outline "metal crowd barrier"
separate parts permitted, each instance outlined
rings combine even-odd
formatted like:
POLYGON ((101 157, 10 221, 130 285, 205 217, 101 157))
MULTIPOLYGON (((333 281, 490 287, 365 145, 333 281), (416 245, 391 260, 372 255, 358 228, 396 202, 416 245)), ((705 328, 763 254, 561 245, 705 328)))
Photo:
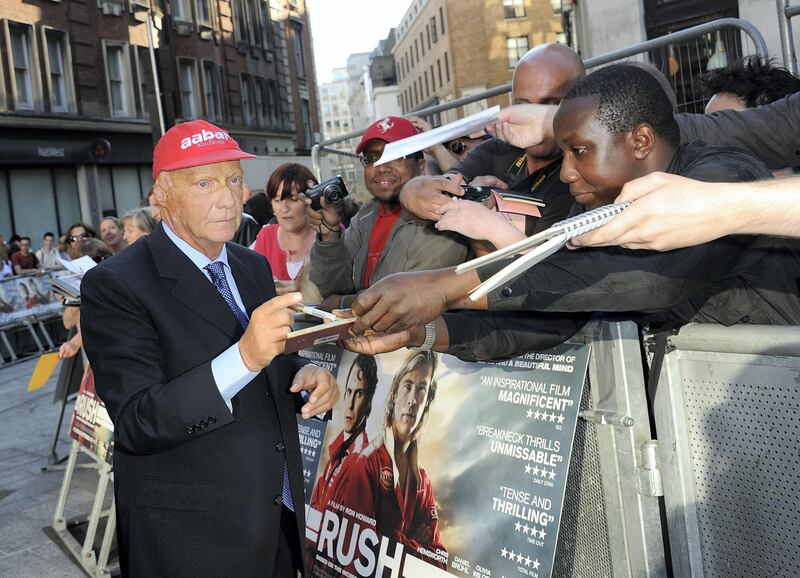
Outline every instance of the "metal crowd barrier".
POLYGON ((707 576, 800 576, 800 387, 800 327, 687 325, 668 341, 668 352, 662 367, 654 407, 660 447, 667 525, 675 575, 696 578, 707 576))
POLYGON ((60 303, 51 298, 49 279, 64 273, 53 271, 40 276, 33 274, 18 275, 0 280, 0 368, 6 363, 6 356, 12 363, 18 360, 21 353, 15 350, 9 338, 10 333, 24 331, 31 339, 39 353, 55 347, 54 341, 43 323, 61 316, 62 308, 60 303))
POLYGON ((592 324, 583 334, 592 347, 588 383, 576 434, 560 533, 554 576, 616 577, 655 577, 678 576, 682 578, 777 576, 786 578, 800 575, 800 390, 800 327, 689 325, 667 340, 667 348, 652 403, 647 398, 638 328, 631 323, 592 324))
MULTIPOLYGON (((694 74, 700 71, 696 65, 715 51, 714 34, 721 43, 727 55, 742 56, 753 54, 763 58, 769 57, 766 42, 758 29, 749 22, 738 18, 723 18, 662 36, 622 49, 584 60, 586 67, 590 69, 635 57, 655 61, 666 71, 673 88, 685 94, 685 107, 696 109, 700 101, 693 92, 694 74), (674 75, 670 73, 674 65, 679 66, 674 75), (737 45, 741 41, 745 46, 737 45)), ((344 144, 363 135, 363 129, 324 140, 312 147, 311 153, 314 172, 320 180, 332 176, 324 171, 321 161, 323 153, 352 157, 352 152, 345 149, 344 144)), ((470 96, 412 111, 409 115, 428 117, 511 92, 511 82, 470 96)), ((778 0, 779 3, 789 0, 778 0)))

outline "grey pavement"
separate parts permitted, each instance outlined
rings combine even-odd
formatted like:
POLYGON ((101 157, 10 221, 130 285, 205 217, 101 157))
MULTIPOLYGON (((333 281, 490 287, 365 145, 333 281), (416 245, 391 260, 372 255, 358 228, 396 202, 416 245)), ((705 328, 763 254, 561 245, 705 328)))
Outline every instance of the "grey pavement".
MULTIPOLYGON (((51 524, 64 471, 41 471, 47 463, 50 440, 56 422, 59 406, 52 401, 58 367, 45 387, 31 394, 26 391, 27 384, 36 362, 34 359, 0 368, 0 577, 31 578, 51 577, 68 578, 86 576, 83 572, 59 546, 50 539, 42 528, 51 524)), ((69 518, 89 513, 97 482, 96 470, 78 469, 74 474, 65 516, 69 518)), ((70 403, 63 425, 57 452, 61 456, 67 455, 70 445, 67 430, 72 407, 70 403)), ((88 463, 88 458, 82 456, 79 461, 88 463)))

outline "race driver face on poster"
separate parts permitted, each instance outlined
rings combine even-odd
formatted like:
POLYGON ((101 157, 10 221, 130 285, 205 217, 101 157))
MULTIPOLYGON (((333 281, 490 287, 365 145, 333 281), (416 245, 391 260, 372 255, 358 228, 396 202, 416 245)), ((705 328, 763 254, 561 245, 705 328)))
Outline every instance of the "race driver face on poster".
POLYGON ((431 361, 426 361, 400 377, 396 392, 392 427, 396 442, 399 442, 402 446, 406 446, 420 423, 423 412, 427 405, 427 401, 433 374, 433 365, 431 361))
POLYGON ((351 434, 362 426, 371 409, 371 399, 367 400, 367 386, 363 370, 354 362, 351 368, 344 394, 344 430, 347 434, 351 434))

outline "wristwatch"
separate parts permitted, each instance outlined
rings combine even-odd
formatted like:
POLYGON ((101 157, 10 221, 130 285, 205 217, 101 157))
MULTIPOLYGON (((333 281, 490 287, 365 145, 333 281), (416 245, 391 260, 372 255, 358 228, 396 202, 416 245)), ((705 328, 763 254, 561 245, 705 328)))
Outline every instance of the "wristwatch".
POLYGON ((430 322, 425 325, 425 338, 423 342, 418 349, 421 351, 427 351, 432 349, 435 343, 436 339, 436 327, 435 322, 430 322))

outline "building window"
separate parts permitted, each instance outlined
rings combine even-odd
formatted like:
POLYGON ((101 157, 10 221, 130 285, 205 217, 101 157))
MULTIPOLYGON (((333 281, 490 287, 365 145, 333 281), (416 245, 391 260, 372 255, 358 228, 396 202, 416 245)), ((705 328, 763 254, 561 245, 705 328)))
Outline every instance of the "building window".
POLYGON ((273 80, 267 80, 267 105, 269 113, 270 123, 271 127, 278 127, 280 124, 281 111, 280 102, 278 95, 278 90, 276 82, 273 80))
POLYGON ((440 87, 444 86, 443 85, 442 76, 442 71, 441 60, 437 58, 438 79, 440 87))
POLYGON ((524 18, 526 13, 525 10, 524 0, 503 0, 504 18, 507 19, 524 18))
POLYGON ((136 48, 136 69, 138 86, 140 109, 140 116, 143 118, 149 118, 149 103, 148 98, 149 94, 148 87, 148 81, 151 81, 151 69, 152 71, 149 48, 140 46, 136 48))
POLYGON ((248 41, 253 46, 261 46, 261 33, 259 21, 259 12, 256 7, 256 2, 261 0, 246 0, 248 24, 248 41))
POLYGON ((446 82, 449 83, 450 81, 450 71, 448 54, 446 51, 444 54, 445 68, 446 78, 446 82))
MULTIPOLYGON (((436 84, 434 74, 434 67, 431 63, 430 70, 431 85, 434 93, 436 90, 436 84)), ((441 87, 441 82, 440 84, 440 89, 441 87)))
POLYGON ((423 58, 425 55, 425 48, 424 37, 422 31, 420 31, 420 36, 419 40, 422 51, 423 58))
POLYGON ((132 116, 131 81, 131 74, 128 56, 128 48, 126 44, 105 42, 105 49, 106 71, 108 82, 108 90, 111 113, 112 117, 125 117, 132 116))
POLYGON ((441 32, 442 35, 445 35, 445 22, 443 8, 444 7, 440 6, 439 9, 441 32))
POLYGON ((257 0, 259 4, 261 16, 261 20, 260 25, 261 25, 262 45, 264 49, 271 49, 272 41, 271 42, 272 32, 271 27, 272 25, 269 16, 269 8, 266 0, 257 0))
POLYGON ((302 23, 294 21, 292 23, 292 38, 296 73, 299 78, 306 78, 306 73, 305 60, 303 42, 303 28, 302 23))
POLYGON ((16 110, 34 110, 38 94, 38 89, 36 69, 36 50, 33 35, 32 26, 15 23, 8 23, 8 37, 10 41, 10 68, 13 72, 12 79, 12 89, 16 110))
POLYGON ((507 41, 508 68, 514 68, 519 60, 528 50, 528 40, 527 36, 523 36, 519 37, 509 37, 507 41))
POLYGON ((179 72, 179 79, 181 99, 182 115, 184 119, 193 119, 198 117, 197 96, 198 98, 196 71, 196 64, 194 60, 182 58, 178 60, 179 72))
POLYGON ((187 0, 172 0, 172 15, 175 20, 180 21, 187 22, 191 21, 191 11, 187 3, 187 0))
POLYGON ((310 108, 308 99, 301 99, 301 119, 303 132, 304 144, 305 148, 311 148, 313 143, 310 108))
POLYGON ((266 94, 266 84, 264 78, 255 78, 255 101, 254 105, 257 119, 257 126, 260 128, 265 128, 267 124, 268 113, 266 105, 267 101, 266 94))
POLYGON ((212 25, 212 21, 210 0, 196 0, 197 4, 197 14, 198 22, 209 27, 212 25))
POLYGON ((425 97, 427 98, 430 94, 429 82, 428 75, 428 71, 426 70, 424 71, 425 91, 425 97))
POLYGON ((69 54, 69 50, 66 32, 46 28, 44 32, 45 47, 47 54, 46 63, 47 67, 48 87, 51 111, 56 112, 68 112, 74 99, 74 93, 69 54))
POLYGON ((253 113, 252 82, 252 78, 247 74, 241 74, 240 79, 240 89, 243 125, 248 126, 253 126, 254 117, 253 113))
POLYGON ((236 41, 241 42, 246 41, 247 25, 248 20, 245 10, 244 0, 232 0, 232 5, 234 25, 234 37, 236 41))
POLYGON ((435 15, 430 18, 430 24, 429 22, 430 29, 430 33, 431 39, 433 43, 437 43, 438 40, 438 36, 436 20, 436 16, 435 15))
POLYGON ((415 38, 414 44, 416 57, 416 62, 419 62, 420 59, 419 54, 419 48, 418 39, 415 38))
POLYGON ((213 62, 207 61, 203 61, 203 75, 204 97, 205 110, 209 120, 218 121, 222 119, 222 105, 221 90, 219 74, 219 67, 213 62))
POLYGON ((432 49, 431 48, 431 35, 430 22, 427 26, 426 24, 427 44, 428 50, 432 49))

